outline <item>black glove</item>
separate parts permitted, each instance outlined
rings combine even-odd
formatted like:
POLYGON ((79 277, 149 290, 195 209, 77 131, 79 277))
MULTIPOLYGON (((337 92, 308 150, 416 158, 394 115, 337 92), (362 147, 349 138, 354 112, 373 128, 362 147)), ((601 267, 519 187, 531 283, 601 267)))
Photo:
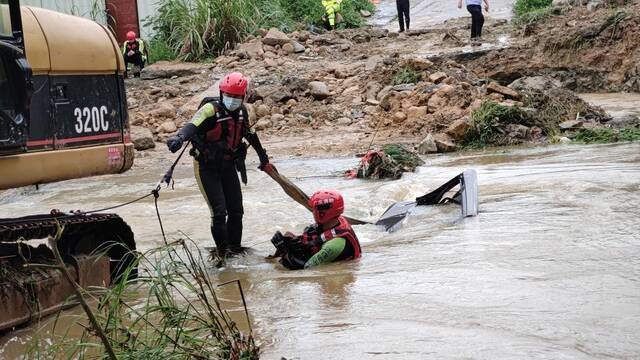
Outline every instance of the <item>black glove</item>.
POLYGON ((263 150, 263 151, 259 153, 259 158, 260 162, 259 169, 264 171, 266 166, 269 164, 269 158, 266 152, 266 151, 263 150))
POLYGON ((169 150, 173 153, 174 153, 181 149, 182 146, 184 141, 182 137, 179 135, 175 135, 177 136, 172 136, 167 139, 167 145, 169 150))

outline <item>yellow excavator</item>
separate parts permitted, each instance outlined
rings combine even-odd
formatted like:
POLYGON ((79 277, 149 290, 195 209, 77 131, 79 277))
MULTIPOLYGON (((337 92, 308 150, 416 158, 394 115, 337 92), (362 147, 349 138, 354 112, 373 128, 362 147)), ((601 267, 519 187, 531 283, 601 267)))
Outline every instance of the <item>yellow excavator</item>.
MULTIPOLYGON (((0 0, 0 190, 83 177, 124 172, 133 165, 134 149, 130 139, 124 80, 124 63, 116 39, 107 28, 89 20, 35 7, 21 7, 18 0, 0 0)), ((135 250, 134 236, 128 225, 117 214, 53 213, 0 219, 0 295, 4 296, 0 304, 0 331, 25 323, 37 316, 47 315, 64 307, 72 289, 62 279, 60 272, 55 270, 31 270, 23 265, 30 262, 51 263, 52 250, 45 245, 31 246, 29 240, 44 239, 55 234, 58 226, 63 225, 65 229, 57 245, 67 264, 81 286, 106 285, 119 277, 132 260, 131 251, 135 250)))

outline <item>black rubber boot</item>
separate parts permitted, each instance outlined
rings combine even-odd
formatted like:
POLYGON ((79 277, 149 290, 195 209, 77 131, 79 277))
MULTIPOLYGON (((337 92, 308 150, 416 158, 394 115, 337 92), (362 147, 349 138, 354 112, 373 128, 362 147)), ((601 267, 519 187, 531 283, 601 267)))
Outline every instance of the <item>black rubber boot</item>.
POLYGON ((222 221, 219 221, 219 219, 214 219, 214 224, 211 228, 211 232, 215 243, 216 244, 217 252, 220 257, 223 257, 227 255, 229 249, 227 227, 223 217, 222 221))
POLYGON ((233 216, 229 215, 227 221, 228 241, 230 253, 235 254, 239 254, 243 252, 242 248, 241 243, 243 228, 242 219, 242 215, 238 216, 237 215, 233 216))

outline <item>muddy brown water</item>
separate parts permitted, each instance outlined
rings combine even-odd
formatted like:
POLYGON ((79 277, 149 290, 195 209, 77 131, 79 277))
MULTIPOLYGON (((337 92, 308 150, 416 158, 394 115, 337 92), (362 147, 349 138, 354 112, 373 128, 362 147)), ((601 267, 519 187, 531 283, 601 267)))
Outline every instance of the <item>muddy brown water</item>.
MULTIPOLYGON (((273 181, 257 171, 249 172, 249 185, 245 187, 245 245, 253 245, 254 252, 220 270, 211 267, 211 273, 219 283, 236 278, 242 279, 254 327, 266 359, 278 359, 282 356, 304 359, 545 358, 634 358, 640 356, 640 190, 640 143, 590 146, 557 146, 529 149, 508 149, 427 158, 427 165, 397 181, 347 180, 335 174, 355 164, 355 159, 275 161, 282 171, 309 193, 320 188, 336 188, 345 195, 349 215, 374 220, 389 204, 425 193, 468 167, 478 170, 481 215, 460 221, 456 206, 417 208, 398 232, 388 234, 370 225, 355 227, 365 252, 361 260, 334 264, 307 271, 290 272, 262 258, 273 250, 267 240, 277 230, 300 230, 312 219, 305 209, 289 200, 273 181)), ((108 206, 138 195, 155 182, 170 159, 156 154, 142 160, 126 174, 68 181, 32 189, 11 190, 0 195, 0 217, 43 211, 53 208, 70 209, 108 206)), ((208 211, 193 179, 188 161, 177 169, 176 189, 162 192, 159 206, 170 237, 177 237, 180 229, 202 246, 210 246, 208 211)), ((139 248, 145 250, 162 243, 151 202, 141 202, 117 211, 134 229, 139 248)), ((20 356, 38 327, 34 326, 0 337, 0 356, 9 359, 20 356)), ((241 323, 241 305, 235 288, 224 288, 220 294, 241 323)))

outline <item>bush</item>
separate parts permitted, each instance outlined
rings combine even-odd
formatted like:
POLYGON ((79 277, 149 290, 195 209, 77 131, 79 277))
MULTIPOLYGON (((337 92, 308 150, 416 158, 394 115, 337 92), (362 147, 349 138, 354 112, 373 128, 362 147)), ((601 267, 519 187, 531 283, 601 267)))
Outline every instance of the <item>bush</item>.
POLYGON ((608 143, 622 141, 636 141, 640 140, 640 128, 634 127, 632 128, 613 129, 609 128, 582 129, 572 138, 575 142, 588 144, 595 143, 608 143))
POLYGON ((473 112, 471 116, 471 123, 462 141, 463 146, 475 148, 490 146, 510 145, 512 141, 507 135, 503 129, 508 124, 518 124, 530 126, 531 122, 530 118, 523 110, 516 106, 507 106, 501 105, 492 101, 484 101, 480 108, 473 112))
POLYGON ((393 85, 406 84, 412 83, 414 84, 422 80, 422 73, 414 70, 408 67, 404 67, 398 71, 395 75, 393 79, 393 85))
MULTIPOLYGON (((153 27, 157 35, 154 43, 163 41, 171 51, 162 50, 160 54, 173 54, 181 60, 196 61, 215 56, 245 39, 248 35, 257 33, 258 28, 276 27, 283 31, 288 32, 309 25, 321 25, 324 11, 320 0, 160 0, 157 13, 145 21, 153 27)), ((339 27, 357 27, 363 25, 363 20, 359 13, 360 10, 374 11, 374 6, 367 0, 343 0, 341 14, 345 21, 339 27)))
POLYGON ((517 26, 521 26, 533 23, 543 19, 551 15, 553 10, 550 7, 552 0, 516 0, 513 8, 514 18, 512 19, 512 23, 517 26))
POLYGON ((164 39, 159 37, 154 37, 147 45, 149 48, 149 53, 148 64, 152 64, 158 61, 169 61, 176 60, 177 56, 173 49, 169 46, 168 42, 164 39))

